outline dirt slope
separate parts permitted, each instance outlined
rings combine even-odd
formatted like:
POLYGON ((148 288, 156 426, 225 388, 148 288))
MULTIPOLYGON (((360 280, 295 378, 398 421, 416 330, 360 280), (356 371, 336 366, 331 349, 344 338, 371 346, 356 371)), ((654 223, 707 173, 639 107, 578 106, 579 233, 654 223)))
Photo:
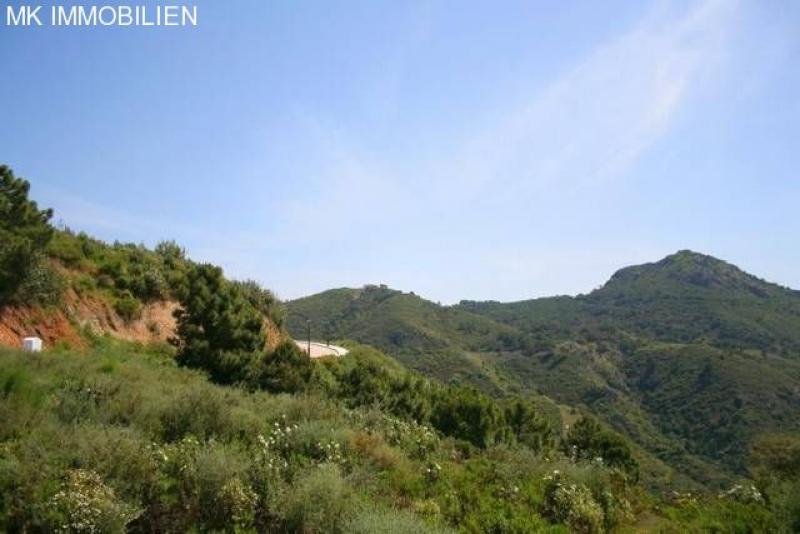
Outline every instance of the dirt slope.
MULTIPOLYGON (((155 301, 144 305, 140 318, 127 322, 118 315, 111 304, 98 296, 79 295, 71 289, 65 295, 63 305, 58 308, 45 309, 34 307, 6 307, 0 310, 0 345, 20 348, 22 339, 27 336, 37 336, 43 339, 46 347, 51 347, 60 342, 74 348, 86 348, 87 341, 82 333, 87 330, 97 335, 107 334, 122 340, 145 343, 166 341, 175 334, 176 322, 173 313, 179 307, 176 301, 155 301)), ((265 330, 268 349, 273 349, 282 341, 289 338, 274 323, 265 320, 265 330)))
POLYGON ((65 296, 63 305, 59 308, 45 309, 33 307, 6 307, 0 311, 0 345, 19 347, 24 336, 37 336, 43 339, 47 347, 60 342, 76 348, 85 347, 86 341, 81 332, 85 329, 97 335, 108 334, 124 340, 143 342, 166 341, 174 332, 176 323, 172 313, 177 307, 177 303, 170 301, 160 301, 149 303, 143 307, 141 317, 128 322, 122 319, 108 302, 93 296, 80 296, 70 289, 65 296))

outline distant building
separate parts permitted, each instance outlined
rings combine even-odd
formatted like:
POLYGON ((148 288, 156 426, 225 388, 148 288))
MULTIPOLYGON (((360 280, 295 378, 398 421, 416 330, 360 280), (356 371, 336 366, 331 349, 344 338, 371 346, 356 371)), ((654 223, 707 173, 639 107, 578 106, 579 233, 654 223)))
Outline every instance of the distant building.
POLYGON ((22 344, 22 349, 27 352, 41 352, 43 348, 43 341, 38 337, 24 337, 22 344))

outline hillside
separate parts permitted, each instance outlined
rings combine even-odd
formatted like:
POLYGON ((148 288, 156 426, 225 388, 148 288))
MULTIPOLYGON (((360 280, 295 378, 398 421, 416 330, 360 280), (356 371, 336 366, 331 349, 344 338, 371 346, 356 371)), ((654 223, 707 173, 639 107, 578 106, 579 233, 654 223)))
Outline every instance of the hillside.
MULTIPOLYGON (((675 495, 655 502, 633 482, 603 462, 566 456, 551 448, 544 456, 526 447, 505 445, 477 448, 391 412, 401 407, 378 409, 372 395, 392 395, 374 379, 400 384, 416 377, 370 348, 351 345, 348 358, 315 363, 333 378, 328 390, 312 390, 303 395, 272 394, 210 384, 202 373, 176 367, 171 353, 105 338, 84 351, 54 350, 37 356, 0 348, 0 527, 5 531, 183 532, 191 531, 375 533, 520 532, 679 532, 726 528, 742 531, 785 531, 782 513, 792 504, 776 500, 774 514, 765 506, 759 490, 738 487, 718 496, 675 495), (353 384, 356 375, 367 381, 353 384)), ((793 453, 799 446, 774 442, 767 451, 793 453)))
MULTIPOLYGON (((47 247, 39 272, 43 273, 44 283, 24 290, 12 303, 0 303, 0 345, 16 348, 20 346, 22 337, 34 335, 42 338, 46 346, 87 348, 91 337, 108 336, 127 341, 143 343, 165 343, 175 335, 176 321, 174 314, 179 305, 175 294, 192 263, 175 243, 165 242, 152 251, 141 245, 117 243, 110 244, 91 238, 85 234, 65 229, 54 231, 52 240, 47 247)), ((273 348, 287 337, 282 328, 279 309, 264 314, 264 325, 268 333, 267 345, 273 348)))
POLYGON ((484 317, 455 308, 439 306, 410 293, 405 293, 380 286, 367 286, 360 289, 336 289, 287 303, 287 328, 295 337, 304 338, 309 320, 312 327, 312 336, 324 339, 351 339, 377 347, 389 353, 407 365, 444 381, 473 383, 490 392, 501 393, 511 386, 508 377, 502 375, 484 356, 484 352, 493 350, 504 337, 513 338, 516 330, 484 317))
POLYGON ((308 319, 315 327, 333 337, 354 339, 380 347, 412 367, 447 380, 472 383, 495 395, 532 391, 599 416, 661 460, 703 483, 718 484, 730 476, 746 473, 749 447, 756 438, 776 431, 800 432, 800 294, 761 280, 719 259, 684 250, 655 263, 621 269, 601 288, 585 296, 547 298, 512 303, 468 302, 445 308, 412 295, 375 287, 358 290, 335 290, 288 303, 290 332, 308 319))
POLYGON ((35 306, 6 306, 0 310, 0 345, 20 348, 22 337, 35 336, 42 338, 46 347, 56 345, 78 348, 87 348, 86 332, 99 336, 108 335, 124 340, 143 343, 166 342, 175 331, 175 320, 173 313, 177 306, 174 300, 158 300, 143 304, 135 318, 124 318, 114 309, 114 305, 100 295, 80 294, 69 288, 59 306, 45 307, 35 306))
MULTIPOLYGON (((797 481, 800 440, 792 431, 797 375, 796 360, 784 357, 789 342, 770 327, 780 349, 758 352, 696 341, 680 343, 648 338, 645 329, 575 328, 560 319, 539 325, 498 304, 444 307, 383 287, 333 291, 290 305, 289 328, 302 330, 310 321, 318 337, 362 337, 396 355, 392 358, 371 347, 344 340, 347 356, 310 359, 289 338, 284 308, 271 292, 253 281, 229 280, 218 266, 193 262, 175 242, 162 242, 152 250, 142 245, 103 242, 50 224, 51 213, 27 198, 28 184, 0 165, 0 333, 5 344, 17 345, 21 336, 36 333, 48 342, 43 354, 0 348, 0 530, 11 532, 546 532, 687 531, 790 532, 800 523, 797 481), (725 491, 713 492, 697 482, 713 482, 725 491), (756 392, 761 380, 772 386, 756 392)), ((551 311, 575 313, 577 299, 556 299, 551 311)))
POLYGON ((600 289, 576 298, 537 299, 512 303, 477 302, 462 302, 459 308, 475 312, 528 333, 545 331, 549 334, 574 336, 576 330, 596 335, 603 330, 612 329, 667 342, 702 342, 725 348, 744 348, 760 350, 792 358, 800 354, 800 292, 769 283, 744 272, 730 264, 712 257, 689 251, 681 251, 654 263, 621 269, 600 289))

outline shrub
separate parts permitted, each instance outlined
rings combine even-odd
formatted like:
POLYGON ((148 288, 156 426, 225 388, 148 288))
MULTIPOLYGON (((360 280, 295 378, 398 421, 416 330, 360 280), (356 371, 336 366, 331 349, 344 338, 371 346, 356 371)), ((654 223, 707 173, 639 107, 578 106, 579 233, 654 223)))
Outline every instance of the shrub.
POLYGON ((555 446, 555 433, 549 423, 538 414, 532 402, 517 398, 506 403, 504 407, 505 418, 518 442, 522 443, 538 453, 552 450, 555 446))
POLYGON ((85 422, 74 426, 74 431, 63 435, 60 442, 65 449, 64 454, 70 464, 93 470, 120 495, 134 502, 141 500, 151 493, 158 483, 158 474, 159 464, 151 453, 152 443, 133 428, 98 424, 91 422, 85 422))
POLYGON ((341 475, 338 467, 330 464, 323 464, 307 471, 298 479, 291 494, 286 495, 286 500, 283 504, 285 528, 294 532, 326 532, 330 533, 347 532, 346 527, 354 514, 356 505, 352 491, 341 475))
POLYGON ((194 436, 202 440, 214 437, 222 437, 231 428, 231 418, 230 407, 221 396, 219 392, 207 387, 200 387, 194 386, 181 393, 168 405, 164 408, 160 416, 163 439, 169 442, 177 441, 187 436, 194 436))
POLYGON ((434 430, 427 426, 387 416, 383 418, 382 430, 387 439, 390 444, 398 446, 413 458, 424 460, 439 446, 439 437, 434 430))
POLYGON ((68 471, 60 490, 50 500, 50 527, 57 532, 67 532, 112 533, 125 531, 125 526, 136 518, 141 513, 136 508, 117 498, 113 489, 104 484, 101 478, 94 472, 76 469, 68 471))
POLYGON ((231 526, 238 528, 246 529, 252 526, 255 520, 255 508, 257 501, 257 495, 249 486, 236 476, 226 482, 222 487, 217 500, 223 520, 221 526, 231 526))
POLYGON ((638 462, 634 459, 629 445, 624 438, 608 430, 603 429, 597 421, 591 418, 582 417, 570 428, 565 443, 568 453, 578 459, 599 460, 608 466, 617 467, 623 470, 635 480, 638 480, 639 468, 638 462))
POLYGON ((117 313, 125 322, 130 322, 141 317, 142 305, 141 301, 129 293, 128 292, 114 302, 114 308, 117 313))
POLYGON ((285 318, 285 311, 276 296, 269 290, 262 287, 256 282, 252 280, 248 280, 243 282, 233 282, 236 287, 250 303, 253 307, 265 316, 268 317, 279 327, 283 325, 285 318))
POLYGON ((569 526, 572 531, 589 534, 602 532, 604 519, 603 510, 594 499, 590 490, 582 484, 571 482, 561 475, 559 471, 555 471, 545 477, 544 500, 541 507, 542 514, 553 522, 563 523, 569 526))
POLYGON ((86 275, 77 275, 73 280, 73 287, 77 293, 81 294, 88 293, 94 290, 98 287, 98 284, 94 277, 86 275))
POLYGON ((42 260, 37 260, 29 269, 26 276, 19 286, 13 298, 14 301, 21 304, 36 304, 45 306, 58 304, 61 300, 64 291, 66 287, 66 282, 62 276, 51 266, 42 260))
POLYGON ((409 512, 371 507, 361 510, 347 525, 345 531, 354 534, 432 534, 446 531, 444 529, 432 527, 409 512))
POLYGON ((84 251, 80 241, 70 232, 64 231, 62 232, 56 232, 52 240, 47 247, 48 254, 56 258, 66 265, 72 267, 78 266, 85 258, 84 251))
POLYGON ((274 465, 284 472, 290 475, 295 472, 297 468, 311 464, 335 464, 342 465, 346 462, 344 444, 348 443, 348 437, 345 432, 320 421, 308 421, 297 424, 289 424, 284 416, 281 421, 275 421, 269 432, 257 437, 263 454, 267 455, 274 465))
POLYGON ((314 372, 314 365, 311 359, 304 353, 291 341, 285 341, 278 346, 274 352, 261 356, 249 371, 249 382, 254 386, 272 392, 299 392, 307 388, 314 372))
POLYGON ((246 481, 249 462, 244 452, 233 446, 211 441, 204 443, 189 435, 177 443, 160 449, 164 459, 165 470, 176 483, 176 494, 185 524, 177 530, 189 530, 193 525, 201 530, 221 530, 235 525, 244 528, 251 526, 255 517, 256 494, 246 481))
POLYGON ((469 388, 448 388, 440 393, 437 397, 433 408, 432 422, 435 427, 445 434, 469 442, 478 447, 485 447, 490 444, 501 441, 507 437, 505 433, 507 429, 502 413, 496 403, 485 395, 469 388))
POLYGON ((384 440, 380 434, 369 433, 365 432, 358 432, 352 436, 349 446, 357 452, 359 456, 367 458, 376 467, 380 470, 388 470, 393 469, 403 462, 403 457, 397 450, 389 446, 384 440))
POLYGON ((144 264, 133 267, 131 280, 129 286, 134 295, 146 301, 163 298, 167 294, 168 288, 167 281, 158 266, 150 264, 144 264))

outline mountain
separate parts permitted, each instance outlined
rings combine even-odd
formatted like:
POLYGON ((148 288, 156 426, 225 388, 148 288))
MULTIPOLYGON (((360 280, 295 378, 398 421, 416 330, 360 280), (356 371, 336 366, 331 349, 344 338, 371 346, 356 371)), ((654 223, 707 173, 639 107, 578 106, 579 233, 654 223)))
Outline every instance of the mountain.
POLYGON ((538 299, 509 303, 464 301, 454 306, 440 306, 414 295, 372 285, 361 289, 337 289, 288 303, 288 329, 300 336, 309 320, 314 330, 332 338, 348 338, 379 347, 407 365, 447 381, 471 383, 492 394, 533 393, 544 394, 560 404, 597 415, 662 461, 702 483, 715 483, 747 472, 750 447, 755 439, 777 432, 800 432, 800 293, 762 280, 720 259, 690 251, 680 251, 657 262, 618 270, 604 286, 587 295, 538 299))
POLYGON ((491 363, 484 360, 483 353, 490 352, 497 346, 499 338, 518 336, 514 328, 500 324, 492 319, 453 307, 444 307, 423 299, 412 293, 405 293, 382 286, 369 285, 359 289, 335 289, 287 303, 287 327, 296 338, 304 338, 307 334, 307 323, 312 325, 312 337, 327 339, 351 339, 377 347, 391 354, 406 365, 448 382, 471 382, 490 392, 501 393, 509 387, 508 378, 499 375, 491 363))

